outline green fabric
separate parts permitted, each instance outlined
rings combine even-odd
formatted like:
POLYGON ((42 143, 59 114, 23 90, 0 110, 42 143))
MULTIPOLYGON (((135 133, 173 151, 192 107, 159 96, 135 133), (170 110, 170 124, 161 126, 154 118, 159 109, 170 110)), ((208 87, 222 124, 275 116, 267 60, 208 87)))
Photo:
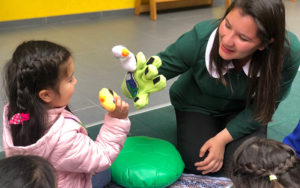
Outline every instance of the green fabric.
POLYGON ((4 151, 0 151, 0 160, 5 158, 5 152, 4 151))
MULTIPOLYGON (((243 73, 238 74, 233 70, 229 70, 225 75, 226 83, 232 83, 225 86, 216 79, 210 76, 205 65, 205 53, 208 39, 212 32, 217 28, 218 24, 217 20, 208 20, 198 24, 190 31, 184 34, 174 43, 168 46, 166 50, 158 54, 162 61, 162 65, 159 69, 159 74, 163 75, 168 79, 181 75, 170 88, 170 96, 172 105, 177 109, 184 111, 195 111, 214 116, 222 116, 232 112, 241 111, 234 119, 227 124, 227 128, 233 138, 237 139, 243 136, 251 133, 259 128, 260 124, 252 119, 253 110, 251 105, 247 108, 245 107, 248 89, 247 76, 243 73)), ((300 62, 300 44, 296 36, 288 31, 288 38, 290 41, 292 50, 285 58, 282 77, 283 81, 281 85, 282 96, 287 96, 293 80, 297 72, 300 62)), ((278 104, 285 97, 280 97, 278 104)))
POLYGON ((174 146, 170 143, 161 139, 154 138, 143 136, 138 136, 134 137, 128 137, 125 143, 124 147, 115 161, 111 166, 112 180, 120 185, 130 188, 156 188, 165 187, 170 185, 176 181, 181 175, 184 168, 184 164, 179 153, 174 146))
POLYGON ((124 79, 122 83, 122 90, 125 96, 134 100, 134 105, 137 109, 144 108, 148 103, 148 99, 150 94, 154 92, 160 91, 166 87, 166 79, 163 75, 158 75, 158 69, 161 65, 161 59, 157 56, 152 56, 147 62, 143 53, 139 52, 136 56, 137 64, 137 68, 133 73, 127 72, 124 79))
POLYGON ((279 106, 273 117, 273 121, 268 125, 268 138, 274 139, 279 141, 281 142, 285 136, 286 136, 292 132, 297 125, 299 121, 300 117, 300 107, 299 109, 300 103, 300 73, 298 70, 295 80, 292 85, 291 91, 289 95, 279 106))

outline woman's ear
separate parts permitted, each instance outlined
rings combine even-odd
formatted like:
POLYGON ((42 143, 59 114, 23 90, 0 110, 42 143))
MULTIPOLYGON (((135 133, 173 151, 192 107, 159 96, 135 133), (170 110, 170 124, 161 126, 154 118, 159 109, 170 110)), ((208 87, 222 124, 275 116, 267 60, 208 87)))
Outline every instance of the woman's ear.
POLYGON ((53 90, 49 89, 44 89, 40 91, 39 94, 40 99, 46 103, 50 103, 54 98, 55 94, 53 90))
POLYGON ((268 44, 266 45, 261 46, 263 47, 258 48, 258 50, 262 51, 263 50, 268 47, 268 46, 274 42, 274 38, 271 38, 268 44))
POLYGON ((269 42, 269 44, 272 44, 273 43, 275 39, 273 38, 271 38, 269 42))

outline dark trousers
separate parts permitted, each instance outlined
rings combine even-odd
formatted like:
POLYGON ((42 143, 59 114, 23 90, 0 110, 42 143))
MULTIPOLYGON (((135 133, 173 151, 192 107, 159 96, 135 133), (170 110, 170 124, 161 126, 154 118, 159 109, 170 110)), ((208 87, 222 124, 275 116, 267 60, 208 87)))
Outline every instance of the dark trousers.
MULTIPOLYGON (((186 166, 185 169, 185 173, 201 174, 201 171, 197 171, 194 163, 204 160, 208 153, 201 159, 199 156, 200 149, 205 142, 209 139, 213 137, 226 127, 226 124, 237 115, 237 113, 233 113, 227 116, 221 117, 214 117, 197 112, 192 112, 180 111, 175 109, 176 114, 177 128, 177 147, 179 151, 186 166)), ((267 137, 267 126, 262 126, 260 129, 250 134, 233 141, 226 145, 224 157, 223 166, 220 172, 208 174, 214 176, 226 176, 226 171, 227 167, 231 160, 234 152, 241 143, 246 140, 252 137, 267 137)))

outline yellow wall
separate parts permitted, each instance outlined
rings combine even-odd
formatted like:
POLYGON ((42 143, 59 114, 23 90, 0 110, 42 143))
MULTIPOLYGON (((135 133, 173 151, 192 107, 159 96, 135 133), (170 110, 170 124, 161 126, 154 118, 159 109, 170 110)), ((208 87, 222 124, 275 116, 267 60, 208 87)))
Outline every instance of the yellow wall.
POLYGON ((135 0, 0 0, 0 21, 8 21, 25 19, 46 17, 55 16, 74 14, 83 13, 103 11, 110 10, 122 9, 133 8, 135 0))

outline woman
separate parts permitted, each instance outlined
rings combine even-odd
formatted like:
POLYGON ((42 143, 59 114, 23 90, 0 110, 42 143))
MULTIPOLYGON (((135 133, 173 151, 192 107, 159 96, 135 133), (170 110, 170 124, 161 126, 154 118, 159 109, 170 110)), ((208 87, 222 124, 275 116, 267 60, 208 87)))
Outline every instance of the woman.
POLYGON ((267 133, 267 125, 271 120, 278 105, 287 95, 298 69, 300 62, 300 43, 295 35, 285 30, 285 9, 281 0, 234 0, 221 20, 210 20, 199 23, 190 31, 184 34, 164 51, 158 54, 162 61, 162 65, 159 69, 159 73, 170 79, 180 74, 180 76, 170 89, 171 104, 175 107, 177 123, 177 139, 178 149, 186 165, 186 172, 207 174, 217 172, 227 164, 236 148, 245 140, 253 136, 266 137, 267 133))

